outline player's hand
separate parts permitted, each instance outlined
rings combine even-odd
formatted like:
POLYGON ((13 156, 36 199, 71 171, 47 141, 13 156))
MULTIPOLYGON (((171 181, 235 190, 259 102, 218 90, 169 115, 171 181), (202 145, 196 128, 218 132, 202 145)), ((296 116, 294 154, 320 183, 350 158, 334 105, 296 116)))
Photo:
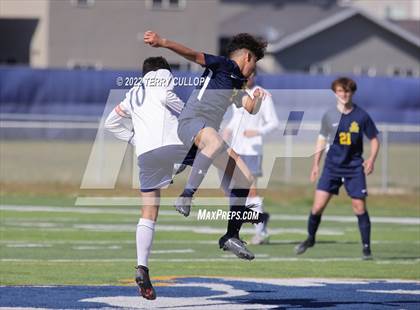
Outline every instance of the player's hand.
POLYGON ((370 175, 374 170, 374 161, 370 159, 366 160, 365 160, 363 164, 364 168, 364 171, 366 175, 370 175))
POLYGON ((256 88, 253 93, 253 96, 254 98, 264 100, 267 95, 267 93, 263 90, 260 88, 256 88))
POLYGON ((317 179, 319 175, 319 167, 317 166, 313 166, 311 171, 310 180, 312 183, 316 182, 317 179))
POLYGON ((144 34, 144 43, 148 44, 153 47, 162 47, 164 43, 164 39, 163 39, 156 33, 152 31, 146 31, 144 34))
POLYGON ((249 130, 245 130, 243 133, 244 136, 249 138, 254 137, 259 135, 259 131, 258 130, 248 129, 249 130))

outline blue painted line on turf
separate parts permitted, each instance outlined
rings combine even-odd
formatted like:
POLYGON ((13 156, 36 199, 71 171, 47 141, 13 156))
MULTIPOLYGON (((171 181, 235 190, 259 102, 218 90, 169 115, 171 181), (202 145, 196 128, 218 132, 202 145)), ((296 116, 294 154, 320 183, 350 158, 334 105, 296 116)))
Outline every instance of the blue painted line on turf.
POLYGON ((44 287, 22 286, 6 286, 0 287, 0 307, 10 308, 21 307, 30 308, 67 309, 130 308, 139 309, 152 308, 205 309, 289 309, 297 308, 318 309, 420 309, 420 282, 410 281, 397 282, 377 281, 345 281, 309 279, 305 280, 277 279, 252 279, 248 280, 198 277, 176 278, 165 282, 165 286, 156 286, 158 300, 151 302, 138 297, 136 286, 60 286, 44 287))

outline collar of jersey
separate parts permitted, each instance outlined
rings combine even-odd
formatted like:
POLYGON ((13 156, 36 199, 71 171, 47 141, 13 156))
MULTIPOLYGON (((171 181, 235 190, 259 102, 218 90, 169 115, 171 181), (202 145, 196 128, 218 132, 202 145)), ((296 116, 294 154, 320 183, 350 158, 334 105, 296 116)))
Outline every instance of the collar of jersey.
POLYGON ((247 80, 243 75, 238 65, 234 60, 230 59, 232 62, 234 66, 234 73, 230 75, 231 77, 232 78, 244 81, 245 83, 247 80))

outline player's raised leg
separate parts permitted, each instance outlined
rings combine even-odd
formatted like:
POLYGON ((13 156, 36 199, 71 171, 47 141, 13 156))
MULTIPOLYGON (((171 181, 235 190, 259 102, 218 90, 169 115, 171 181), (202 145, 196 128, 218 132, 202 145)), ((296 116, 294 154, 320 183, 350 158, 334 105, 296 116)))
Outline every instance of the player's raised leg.
POLYGON ((320 190, 316 190, 314 200, 313 206, 310 213, 308 220, 307 227, 308 235, 306 240, 305 240, 295 247, 296 254, 303 254, 309 247, 313 247, 315 243, 316 237, 316 233, 320 224, 321 220, 322 214, 332 196, 332 194, 328 192, 320 190))
POLYGON ((215 158, 224 148, 224 142, 215 129, 210 127, 206 127, 201 129, 195 138, 194 142, 199 151, 194 160, 190 174, 185 187, 183 191, 176 201, 175 206, 176 210, 185 216, 189 215, 191 207, 192 198, 195 193, 202 182, 208 170, 215 158))
POLYGON ((136 234, 137 263, 135 280, 139 288, 140 295, 147 299, 152 300, 156 298, 156 293, 151 283, 149 275, 148 260, 151 250, 154 236, 155 224, 158 214, 160 195, 160 190, 151 190, 153 191, 141 192, 143 204, 141 217, 137 225, 136 234))

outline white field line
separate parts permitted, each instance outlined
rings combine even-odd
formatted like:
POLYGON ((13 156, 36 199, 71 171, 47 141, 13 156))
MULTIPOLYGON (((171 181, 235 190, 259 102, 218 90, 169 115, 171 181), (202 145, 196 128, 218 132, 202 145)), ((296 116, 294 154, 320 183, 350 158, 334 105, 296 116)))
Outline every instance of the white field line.
MULTIPOLYGON (((39 206, 35 206, 27 205, 29 206, 13 205, 0 205, 0 211, 32 212, 49 212, 70 213, 93 214, 116 214, 125 215, 130 214, 139 215, 139 211, 134 209, 122 208, 117 209, 113 208, 83 207, 76 206, 72 207, 39 206)), ((414 225, 420 225, 420 217, 371 217, 371 221, 375 223, 401 224, 414 225)), ((294 221, 307 221, 307 215, 286 215, 274 214, 269 218, 273 220, 294 221)), ((351 222, 356 222, 356 216, 324 216, 323 219, 328 221, 344 223, 351 222)), ((180 220, 185 220, 175 211, 162 210, 158 213, 161 215, 178 217, 180 220)), ((192 212, 189 218, 197 219, 197 212, 192 212)))
MULTIPOLYGON (((82 262, 103 263, 126 262, 132 262, 136 260, 133 258, 105 259, 31 259, 10 258, 6 259, 0 259, 0 262, 16 262, 39 263, 77 263, 82 262)), ((342 262, 353 262, 364 261, 360 258, 308 258, 286 257, 270 257, 257 259, 256 262, 314 262, 319 263, 342 262)), ((149 261, 158 262, 171 262, 175 263, 194 262, 237 262, 239 259, 232 255, 231 258, 224 257, 220 258, 150 258, 149 261)), ((381 260, 377 259, 370 261, 371 263, 382 264, 415 264, 420 262, 420 258, 414 258, 416 259, 404 260, 381 260)))
MULTIPOLYGON (((56 245, 66 245, 81 246, 85 245, 98 246, 121 246, 121 244, 132 245, 136 244, 134 239, 132 240, 100 240, 96 241, 92 240, 80 240, 76 241, 56 240, 34 241, 10 240, 0 240, 0 246, 3 245, 7 247, 50 247, 56 245)), ((154 240, 152 244, 186 244, 209 245, 214 245, 218 244, 218 240, 181 240, 154 240)), ((372 240, 371 243, 374 244, 413 244, 420 245, 420 240, 410 241, 401 241, 379 240, 372 240)), ((282 240, 270 239, 270 243, 275 245, 280 244, 288 245, 291 244, 297 244, 301 240, 282 240)), ((336 244, 347 244, 344 242, 336 241, 336 244)))
POLYGON ((117 245, 113 245, 103 246, 105 245, 99 246, 84 245, 82 246, 73 246, 72 249, 75 250, 85 251, 98 250, 119 250, 123 247, 117 245))
POLYGON ((420 290, 405 290, 399 289, 397 290, 356 290, 359 292, 378 293, 387 294, 403 294, 416 295, 420 295, 420 290))
MULTIPOLYGON (((16 230, 24 231, 38 229, 45 231, 59 231, 61 232, 66 231, 90 231, 106 233, 113 232, 134 232, 136 228, 136 225, 118 224, 75 224, 70 227, 62 227, 58 225, 55 227, 48 227, 42 223, 27 224, 25 223, 18 223, 8 226, 4 225, 0 227, 0 231, 6 230, 10 227, 17 227, 16 230)), ((208 226, 192 225, 156 225, 156 231, 173 232, 188 232, 200 234, 223 234, 226 232, 226 228, 220 227, 220 228, 208 226)), ((282 234, 297 234, 306 235, 307 233, 306 228, 273 228, 268 230, 271 235, 282 234)), ((321 229, 318 232, 319 235, 328 235, 332 236, 337 235, 344 235, 344 231, 337 229, 321 229)), ((255 232, 254 228, 244 228, 240 231, 245 234, 252 234, 255 232)))
MULTIPOLYGON (((33 241, 11 240, 0 240, 0 244, 12 244, 10 245, 19 244, 30 244, 45 245, 43 244, 52 245, 112 245, 131 244, 135 244, 135 237, 131 240, 100 240, 96 241, 92 240, 79 240, 75 241, 57 240, 33 241)), ((154 240, 152 244, 218 244, 218 240, 154 240)), ((285 241, 288 242, 298 242, 296 241, 285 241)))
POLYGON ((12 244, 14 243, 8 243, 6 246, 10 248, 40 248, 51 247, 52 245, 48 243, 18 243, 12 244))
POLYGON ((151 254, 164 254, 181 253, 193 253, 196 251, 192 249, 169 249, 167 250, 152 250, 151 254))
MULTIPOLYGON (((110 206, 139 206, 143 203, 139 197, 77 197, 75 204, 77 206, 101 206, 105 205, 110 206)), ((229 206, 229 199, 225 197, 221 196, 222 197, 196 197, 193 202, 194 206, 229 206)), ((177 198, 178 197, 162 197, 160 200, 160 206, 172 206, 177 198)))

